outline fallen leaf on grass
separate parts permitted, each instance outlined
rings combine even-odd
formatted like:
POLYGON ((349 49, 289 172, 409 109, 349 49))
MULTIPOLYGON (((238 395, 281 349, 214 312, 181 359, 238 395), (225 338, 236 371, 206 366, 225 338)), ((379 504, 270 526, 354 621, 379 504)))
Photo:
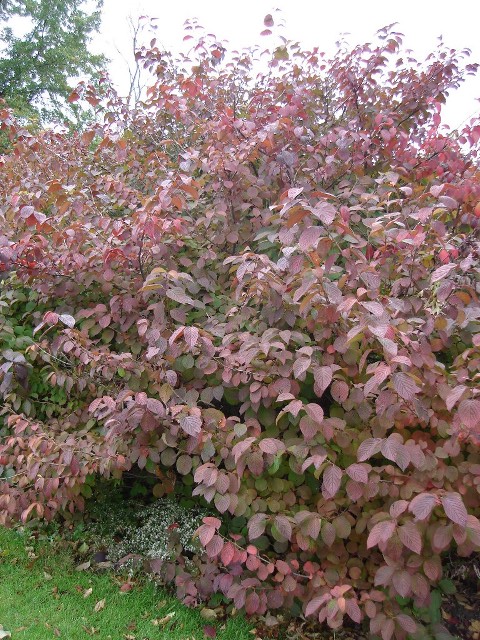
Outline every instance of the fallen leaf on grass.
POLYGON ((152 625, 157 626, 162 626, 168 623, 168 622, 172 620, 175 615, 175 612, 170 612, 172 613, 168 613, 165 617, 158 619, 151 620, 152 625))
POLYGON ((89 597, 92 593, 93 592, 93 588, 91 587, 84 591, 83 596, 85 598, 89 597))
POLYGON ((217 634, 216 628, 210 625, 208 625, 203 628, 203 629, 205 636, 209 638, 215 638, 217 634))
POLYGON ((88 561, 86 562, 81 564, 76 567, 76 570, 79 571, 84 571, 90 568, 90 561, 88 561))
POLYGON ((200 616, 204 619, 209 621, 211 620, 215 620, 217 617, 217 613, 214 609, 206 608, 202 608, 200 612, 200 616))
POLYGON ((98 612, 104 609, 105 607, 106 601, 107 600, 104 599, 100 600, 95 604, 94 609, 95 612, 98 612))

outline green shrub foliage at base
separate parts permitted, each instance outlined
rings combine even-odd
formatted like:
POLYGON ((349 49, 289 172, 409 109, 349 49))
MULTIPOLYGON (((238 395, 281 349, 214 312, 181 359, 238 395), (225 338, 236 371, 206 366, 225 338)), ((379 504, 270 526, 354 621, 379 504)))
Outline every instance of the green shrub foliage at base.
POLYGON ((173 582, 187 604, 220 596, 251 615, 288 607, 336 628, 346 619, 369 622, 371 634, 400 639, 416 632, 411 610, 429 607, 432 589, 442 580, 442 556, 451 550, 465 557, 480 548, 480 362, 479 247, 480 185, 478 163, 480 124, 475 118, 453 134, 441 124, 441 106, 449 92, 477 68, 461 53, 441 48, 420 64, 407 56, 398 33, 382 29, 375 43, 350 49, 342 45, 333 59, 264 33, 266 52, 231 53, 190 26, 197 39, 189 57, 175 60, 152 45, 137 55, 153 77, 145 101, 129 111, 108 87, 97 97, 90 86, 80 86, 72 96, 98 105, 98 124, 74 137, 50 130, 32 136, 16 126, 6 109, 0 115, 14 146, 1 160, 0 245, 3 278, 0 301, 0 392, 3 398, 0 457, 2 523, 82 510, 99 477, 119 477, 135 468, 151 475, 153 496, 207 509, 189 557, 151 567, 173 582), (253 63, 258 53, 263 60, 260 74, 253 63))

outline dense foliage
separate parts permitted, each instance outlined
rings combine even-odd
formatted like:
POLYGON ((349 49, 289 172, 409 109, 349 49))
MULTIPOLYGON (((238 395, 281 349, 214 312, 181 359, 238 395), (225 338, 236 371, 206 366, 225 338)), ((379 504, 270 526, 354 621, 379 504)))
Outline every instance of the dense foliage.
POLYGON ((103 0, 94 0, 95 11, 82 0, 13 0, 0 4, 0 40, 2 47, 0 55, 0 97, 4 98, 17 115, 30 118, 36 116, 44 120, 76 118, 81 114, 78 109, 66 109, 66 100, 71 91, 72 81, 80 75, 90 77, 94 76, 105 64, 104 56, 91 53, 89 47, 91 36, 100 27, 100 10, 103 0), (18 33, 25 24, 29 26, 25 34, 18 33))
MULTIPOLYGON (((478 163, 480 123, 475 119, 454 136, 441 127, 441 104, 466 74, 477 70, 461 53, 441 48, 420 65, 403 50, 401 35, 382 29, 375 44, 349 49, 341 44, 333 59, 286 42, 266 52, 229 53, 190 24, 191 56, 175 61, 152 44, 137 56, 154 77, 145 102, 129 111, 106 85, 101 96, 83 84, 70 97, 101 101, 105 122, 73 137, 48 131, 32 136, 17 127, 7 109, 1 112, 2 127, 12 135, 13 151, 2 159, 0 250, 4 276, 0 302, 1 392, 4 402, 0 452, 2 522, 81 510, 98 477, 121 477, 126 471, 141 470, 156 479, 152 493, 210 509, 197 533, 204 552, 183 553, 177 539, 171 557, 152 559, 152 569, 175 586, 187 604, 222 597, 252 615, 286 606, 338 628, 345 615, 357 623, 367 618, 373 636, 404 638, 416 629, 410 613, 427 609, 442 577, 442 556, 448 551, 467 556, 480 547, 479 248, 480 185, 478 163), (257 56, 266 71, 256 76, 257 56)), ((168 529, 174 537, 179 523, 171 522, 168 529)))

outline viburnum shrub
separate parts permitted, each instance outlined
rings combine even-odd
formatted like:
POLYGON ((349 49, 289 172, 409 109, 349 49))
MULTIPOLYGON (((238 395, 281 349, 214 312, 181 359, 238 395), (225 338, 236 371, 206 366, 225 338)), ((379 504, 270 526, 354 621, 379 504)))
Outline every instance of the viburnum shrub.
POLYGON ((190 605, 219 593, 249 614, 289 607, 339 628, 345 615, 357 623, 368 618, 371 633, 387 640, 415 633, 415 622, 405 611, 428 606, 431 589, 442 579, 442 557, 450 551, 465 557, 480 548, 480 353, 479 256, 480 174, 478 164, 480 122, 477 118, 451 134, 441 121, 441 107, 449 92, 478 68, 461 53, 442 47, 419 64, 402 47, 402 36, 388 28, 380 31, 374 44, 339 49, 333 59, 281 39, 268 49, 230 53, 191 23, 186 30, 193 50, 176 60, 152 44, 137 53, 138 61, 153 73, 145 100, 129 110, 104 81, 100 94, 84 83, 70 96, 96 105, 99 122, 74 136, 51 130, 29 135, 4 107, 0 116, 12 147, 1 159, 0 246, 3 278, 0 308, 2 415, 0 455, 2 523, 82 509, 98 477, 120 478, 126 470, 141 469, 156 477, 153 496, 195 501, 210 512, 196 533, 204 551, 156 563, 155 570, 176 584, 179 595, 190 605))

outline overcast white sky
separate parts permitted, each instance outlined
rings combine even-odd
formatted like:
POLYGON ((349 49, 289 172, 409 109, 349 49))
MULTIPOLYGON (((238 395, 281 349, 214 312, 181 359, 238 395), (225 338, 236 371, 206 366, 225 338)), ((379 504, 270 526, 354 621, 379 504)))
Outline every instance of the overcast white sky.
MULTIPOLYGON (((471 61, 480 62, 479 14, 475 15, 476 0, 458 0, 454 2, 442 0, 404 0, 400 2, 369 0, 329 0, 278 0, 273 4, 270 0, 123 0, 105 0, 101 37, 96 39, 96 47, 112 59, 110 71, 113 80, 125 92, 128 85, 128 70, 122 55, 128 57, 132 48, 127 18, 145 15, 158 18, 157 40, 170 50, 178 50, 182 47, 183 24, 186 19, 196 17, 205 28, 222 40, 227 40, 235 48, 242 48, 259 42, 264 16, 276 8, 280 9, 286 25, 284 35, 309 47, 317 45, 327 52, 333 51, 335 42, 341 33, 351 34, 348 38, 352 44, 371 41, 377 29, 394 22, 399 22, 397 30, 405 34, 405 44, 420 58, 437 47, 438 36, 442 35, 447 45, 457 49, 470 48, 472 52, 471 61)), ((465 86, 451 96, 444 110, 444 120, 452 127, 456 127, 480 110, 480 76, 469 79, 465 86)))

